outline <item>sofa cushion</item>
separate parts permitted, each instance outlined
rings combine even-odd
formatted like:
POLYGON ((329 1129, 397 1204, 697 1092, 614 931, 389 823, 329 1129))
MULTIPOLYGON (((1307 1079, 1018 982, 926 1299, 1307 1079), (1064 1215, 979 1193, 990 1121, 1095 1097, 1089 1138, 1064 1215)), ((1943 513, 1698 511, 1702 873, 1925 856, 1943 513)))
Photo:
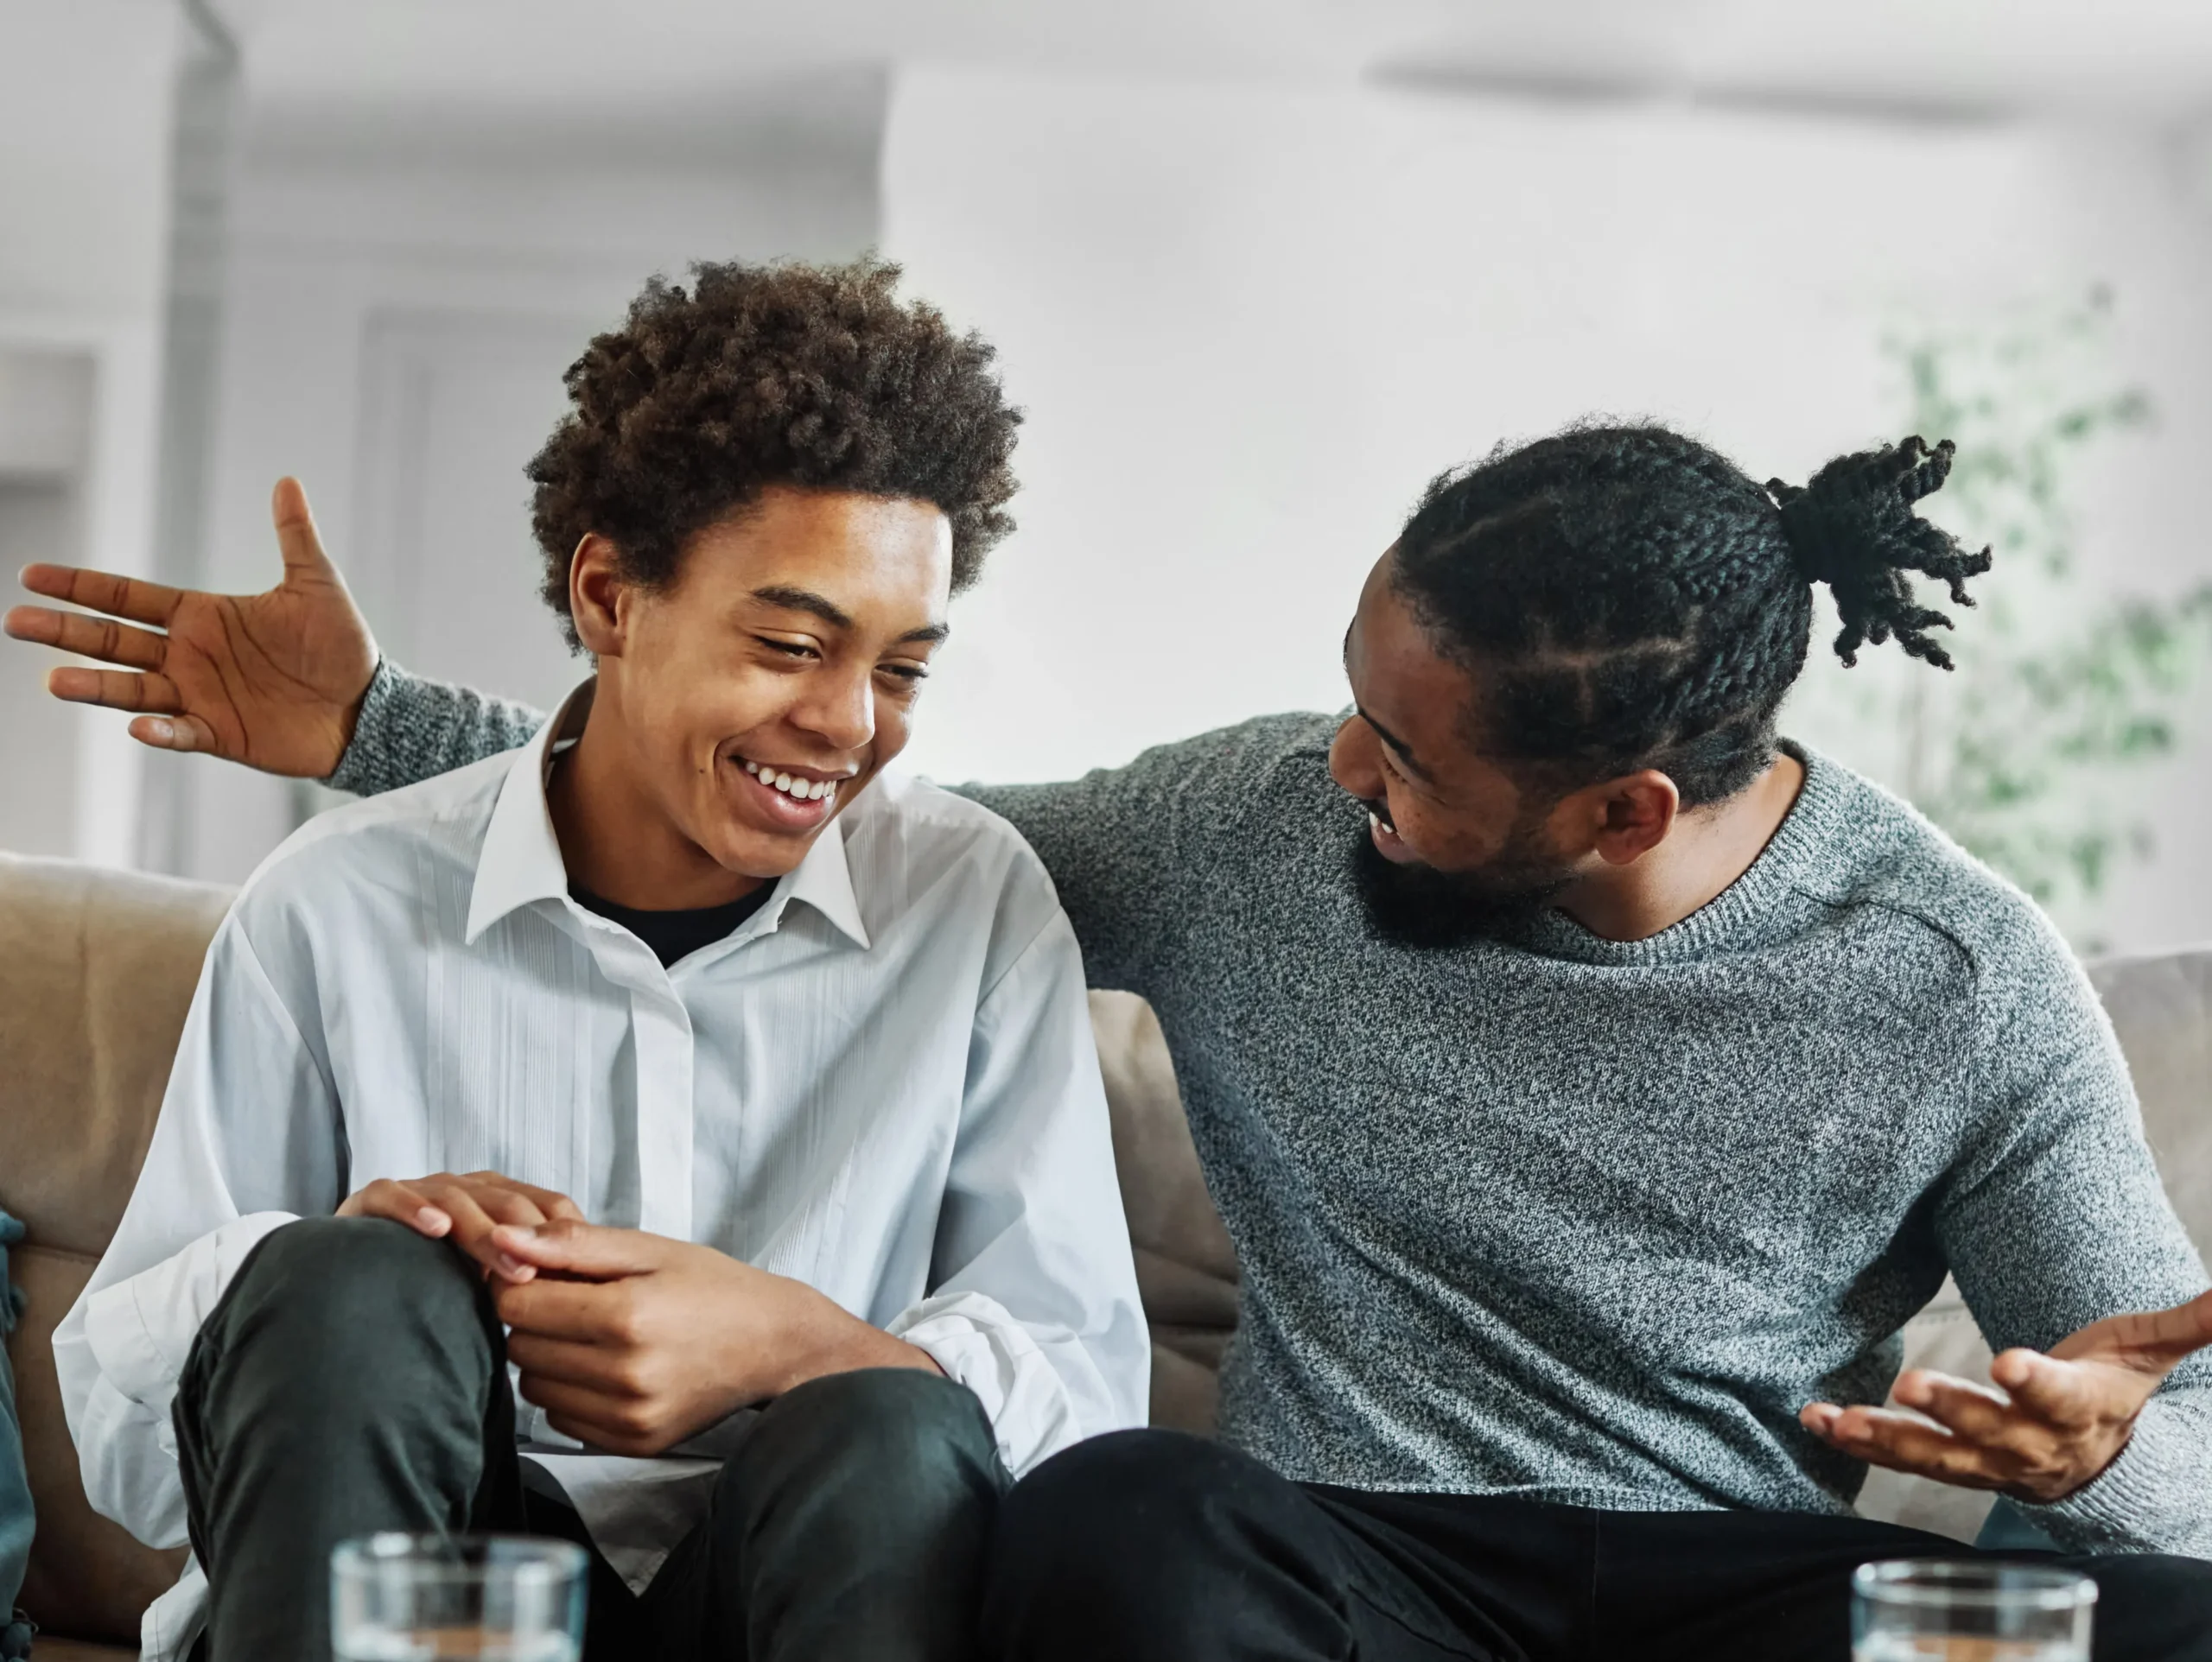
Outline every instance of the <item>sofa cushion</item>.
POLYGON ((1150 1005, 1126 993, 1093 992, 1090 1005, 1111 1120, 1113 1145, 1141 1293, 1154 1341, 1150 1411, 1152 1424, 1204 1433, 1213 1426, 1221 1357, 1236 1323, 1237 1272, 1234 1250, 1206 1189, 1163 1036, 1150 1005))
MULTIPOLYGON (((29 1298, 22 1322, 9 1341, 37 1522, 22 1603, 48 1634, 135 1645, 143 1605, 175 1579, 181 1554, 153 1552, 88 1507, 61 1410, 50 1335, 82 1288, 127 1202, 151 1131, 205 947, 227 904, 227 891, 73 865, 0 855, 0 1058, 8 1084, 0 1093, 0 1205, 26 1221, 28 1239, 11 1253, 13 1275, 29 1298)), ((41 1660, 63 1654, 60 1638, 41 1637, 35 1648, 41 1660)))

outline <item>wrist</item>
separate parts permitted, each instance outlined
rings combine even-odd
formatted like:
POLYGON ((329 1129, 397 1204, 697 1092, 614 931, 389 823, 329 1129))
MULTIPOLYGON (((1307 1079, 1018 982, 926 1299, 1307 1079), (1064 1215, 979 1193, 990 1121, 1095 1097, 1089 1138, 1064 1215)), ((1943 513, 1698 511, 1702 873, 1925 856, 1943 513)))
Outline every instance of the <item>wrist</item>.
POLYGON ((942 1373, 930 1354, 850 1314, 827 1297, 802 1284, 791 1284, 798 1291, 783 1351, 784 1363, 776 1371, 774 1395, 779 1396, 816 1379, 868 1368, 900 1367, 942 1373))

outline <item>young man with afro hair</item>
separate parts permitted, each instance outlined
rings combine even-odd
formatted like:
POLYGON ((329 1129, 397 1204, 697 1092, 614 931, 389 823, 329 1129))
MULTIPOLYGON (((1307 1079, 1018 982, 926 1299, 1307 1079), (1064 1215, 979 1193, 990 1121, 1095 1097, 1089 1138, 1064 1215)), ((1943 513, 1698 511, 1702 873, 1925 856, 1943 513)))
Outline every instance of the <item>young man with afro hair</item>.
MULTIPOLYGON (((573 408, 530 467, 548 603, 595 670, 525 748, 315 819, 275 853, 245 887, 212 945, 142 1177, 111 1248, 56 1342, 69 1415, 92 1503, 154 1545, 191 1545, 194 1565, 148 1615, 147 1654, 231 1662, 329 1654, 331 1550, 365 1532, 518 1531, 569 1537, 590 1550, 589 1659, 956 1659, 972 1646, 983 1545, 1011 1478, 1083 1437, 1142 1422, 1148 1362, 1075 938, 1039 860, 995 814, 893 771, 956 594, 1006 530, 1015 427, 983 343, 895 295, 893 268, 702 266, 689 288, 658 282, 567 372, 573 408)), ((330 584, 298 485, 283 483, 275 515, 291 569, 330 584)), ((228 736, 249 760, 296 765, 282 729, 248 720, 228 736)), ((189 620, 171 619, 169 673, 188 680, 189 620)))

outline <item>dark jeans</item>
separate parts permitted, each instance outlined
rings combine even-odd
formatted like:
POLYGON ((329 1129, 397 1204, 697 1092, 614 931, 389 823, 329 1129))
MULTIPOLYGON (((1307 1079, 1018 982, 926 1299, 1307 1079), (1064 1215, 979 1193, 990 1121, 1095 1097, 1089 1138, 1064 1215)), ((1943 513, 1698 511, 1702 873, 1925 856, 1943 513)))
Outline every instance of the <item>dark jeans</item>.
MULTIPOLYGON (((454 1250, 386 1221, 319 1218, 286 1226, 256 1248, 194 1341, 174 1410, 192 1544, 211 1581, 208 1631, 197 1652, 212 1662, 252 1662, 328 1657, 328 1559, 340 1539, 376 1531, 579 1533, 574 1513, 523 1488, 501 1329, 479 1276, 454 1250)), ((680 1544, 639 1598, 594 1556, 588 1661, 917 1662, 971 1657, 983 1554, 1005 1479, 987 1417, 967 1390, 920 1372, 882 1369, 820 1379, 772 1403, 719 1477, 709 1516, 680 1544)))
MULTIPOLYGON (((1251 1662, 1357 1658, 1361 1662, 1844 1662, 1849 1654, 1847 1578, 1863 1561, 1900 1557, 1969 1557, 1974 1550, 1922 1532, 1852 1518, 1748 1513, 1613 1513, 1503 1498, 1374 1493, 1291 1483, 1235 1450, 1174 1433, 1138 1430, 1095 1439, 1056 1456, 1021 1482, 1001 1507, 982 1614, 984 1653, 1002 1662, 1251 1662)), ((2016 1554, 2082 1570, 2100 1583, 2095 1652, 2100 1662, 2212 1662, 2212 1564, 2152 1556, 2075 1558, 2016 1554)))

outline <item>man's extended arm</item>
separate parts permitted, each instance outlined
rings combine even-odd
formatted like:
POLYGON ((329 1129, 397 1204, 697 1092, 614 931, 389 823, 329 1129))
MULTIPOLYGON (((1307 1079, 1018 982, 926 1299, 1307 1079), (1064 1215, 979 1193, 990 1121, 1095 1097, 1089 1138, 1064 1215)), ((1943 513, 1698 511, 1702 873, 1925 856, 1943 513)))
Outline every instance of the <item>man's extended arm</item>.
POLYGON ((1810 1408, 1807 1424, 1847 1452, 1951 1482, 2005 1490, 2037 1526, 2074 1551, 2160 1551, 2212 1557, 2212 1306, 2204 1267, 2161 1186, 2119 1046, 2088 981, 2048 925, 2024 912, 2009 974, 1982 977, 1977 1063, 1979 1132, 1937 1194, 1936 1231, 1962 1293, 1997 1356, 1992 1375, 2001 1391, 1923 1373, 1900 1379, 1896 1399, 1936 1422, 1869 1408, 1810 1408))
POLYGON ((363 794, 393 789, 524 744, 544 718, 528 707, 410 676, 381 658, 367 624, 321 544, 302 488, 289 478, 276 484, 271 515, 283 566, 280 582, 261 594, 230 595, 177 588, 95 571, 42 564, 25 568, 21 580, 33 593, 83 610, 32 606, 13 607, 4 618, 7 634, 118 666, 108 669, 66 665, 50 670, 47 684, 55 697, 132 713, 131 736, 153 748, 211 754, 279 775, 323 779, 363 794))
MULTIPOLYGON (((57 668, 48 677, 55 696, 133 713, 131 735, 154 748, 210 754, 368 796, 398 788, 522 745, 543 726, 541 711, 410 673, 379 655, 365 621, 321 544, 300 485, 280 480, 271 505, 284 571, 276 588, 248 597, 180 590, 77 568, 35 565, 22 574, 27 588, 86 611, 22 606, 6 615, 7 633, 119 666, 114 669, 57 668)), ((1185 913, 1177 885, 1213 880, 1216 866, 1198 854, 1201 841, 1230 847, 1273 725, 1262 721, 1156 748, 1128 764, 1063 784, 964 789, 1016 824, 1046 860, 1081 945, 1092 985, 1147 993, 1161 952, 1178 936, 1185 913)))

